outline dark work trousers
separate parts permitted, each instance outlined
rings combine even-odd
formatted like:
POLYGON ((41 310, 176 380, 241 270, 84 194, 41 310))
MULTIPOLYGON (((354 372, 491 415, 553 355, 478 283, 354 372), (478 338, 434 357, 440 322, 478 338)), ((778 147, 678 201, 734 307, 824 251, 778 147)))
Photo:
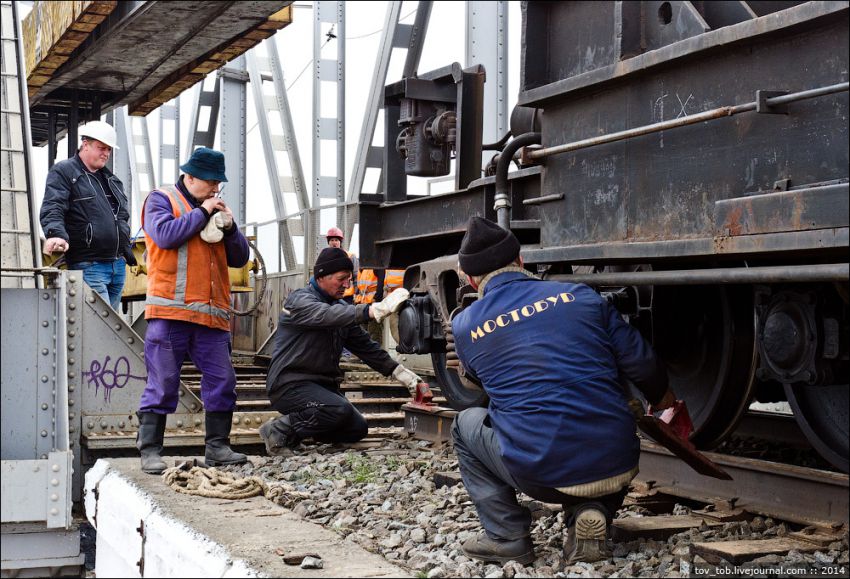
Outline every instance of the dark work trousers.
POLYGON ((312 438, 319 442, 357 442, 367 435, 368 428, 365 418, 344 396, 338 389, 326 387, 313 382, 300 382, 292 385, 285 392, 272 406, 281 414, 288 415, 290 424, 300 438, 312 438))
POLYGON ((489 536, 495 539, 518 539, 529 535, 531 515, 528 509, 520 506, 517 500, 516 489, 539 501, 563 504, 567 524, 571 525, 577 509, 589 506, 600 509, 610 521, 616 511, 620 507, 627 492, 627 487, 616 493, 595 498, 576 497, 564 494, 552 488, 539 486, 519 481, 508 471, 502 459, 498 440, 489 423, 487 410, 483 408, 471 408, 461 412, 456 416, 452 430, 455 450, 464 484, 475 506, 482 525, 489 536))

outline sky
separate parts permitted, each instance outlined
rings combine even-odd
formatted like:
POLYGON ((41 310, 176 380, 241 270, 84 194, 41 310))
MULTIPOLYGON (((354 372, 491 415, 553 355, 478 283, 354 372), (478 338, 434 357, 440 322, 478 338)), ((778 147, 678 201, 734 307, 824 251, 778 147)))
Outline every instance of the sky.
MULTIPOLYGON (((350 181, 367 103, 388 3, 381 1, 348 1, 346 5, 346 45, 345 130, 346 192, 350 181)), ((294 6, 293 22, 273 36, 281 61, 305 182, 309 188, 312 181, 312 103, 313 11, 311 3, 297 2, 294 6)), ((419 68, 422 73, 456 62, 465 65, 465 11, 463 2, 435 1, 433 7, 419 68)), ((246 223, 263 222, 274 218, 274 205, 269 191, 267 173, 251 88, 247 86, 247 110, 246 223)), ((509 2, 508 51, 508 113, 516 103, 519 84, 520 2, 509 2)), ((181 117, 180 144, 182 163, 189 157, 185 147, 195 95, 195 86, 180 95, 181 117)), ((47 171, 47 147, 33 148, 34 191, 40 208, 47 171)), ((159 114, 158 109, 145 117, 151 139, 155 170, 157 165, 159 114)), ((390 62, 387 84, 400 79, 405 53, 396 49, 390 62)), ((274 225, 260 228, 260 252, 271 257, 277 250, 264 231, 274 230, 274 225)), ((403 2, 401 22, 412 24, 417 2, 403 2)), ((408 187, 412 193, 425 193, 426 179, 410 177, 408 187)), ((321 231, 336 225, 334 210, 322 211, 321 231)), ((324 41, 323 57, 335 56, 337 40, 324 41)), ((335 111, 335 95, 323 95, 323 111, 335 111)), ((58 147, 57 161, 66 157, 68 144, 63 140, 58 147)), ((270 272, 278 271, 277 260, 265 258, 270 272)), ((349 248, 358 253, 358 238, 356 228, 349 248)), ((376 180, 367 175, 364 191, 374 188, 376 180)), ((446 191, 446 184, 433 183, 433 191, 446 191)), ((286 213, 294 213, 298 207, 289 202, 286 213)), ((298 244, 295 252, 303 253, 303 246, 298 244)), ((214 82, 215 72, 206 81, 214 82)), ((133 223, 138 224, 138 216, 134 214, 133 223)), ((382 144, 382 136, 373 143, 382 144)), ((159 182, 165 176, 155 175, 159 182)))

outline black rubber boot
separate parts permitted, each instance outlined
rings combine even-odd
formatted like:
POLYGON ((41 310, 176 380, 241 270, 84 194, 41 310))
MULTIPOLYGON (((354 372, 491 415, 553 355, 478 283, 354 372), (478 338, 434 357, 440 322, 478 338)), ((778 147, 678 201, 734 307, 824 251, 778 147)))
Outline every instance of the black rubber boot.
POLYGON ((299 444, 300 438, 290 424, 288 415, 282 415, 282 416, 269 420, 260 427, 259 433, 265 444, 267 454, 274 456, 287 456, 292 454, 291 449, 299 444))
POLYGON ((513 540, 492 539, 483 531, 476 536, 468 539, 462 544, 462 550, 467 556, 487 562, 505 563, 512 560, 524 565, 531 564, 536 558, 532 542, 529 536, 513 540))
POLYGON ((229 433, 230 435, 233 412, 205 412, 206 445, 205 454, 206 463, 211 466, 238 464, 247 462, 246 455, 235 452, 230 448, 229 433))
POLYGON ((148 412, 136 412, 140 423, 137 438, 137 446, 141 456, 141 467, 143 472, 151 474, 160 474, 166 469, 166 465, 160 456, 163 450, 163 442, 167 415, 148 412))
POLYGON ((568 563, 583 562, 591 563, 611 558, 612 554, 607 545, 607 520, 603 510, 592 507, 579 507, 574 524, 569 527, 565 551, 565 556, 568 563))

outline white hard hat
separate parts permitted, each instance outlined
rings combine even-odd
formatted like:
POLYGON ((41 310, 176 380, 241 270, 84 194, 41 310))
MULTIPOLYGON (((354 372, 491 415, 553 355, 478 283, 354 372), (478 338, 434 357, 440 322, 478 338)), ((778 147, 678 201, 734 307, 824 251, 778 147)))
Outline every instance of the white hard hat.
POLYGON ((117 135, 115 129, 107 123, 102 121, 91 121, 80 128, 78 132, 81 137, 86 137, 97 140, 115 149, 120 149, 117 145, 117 135))

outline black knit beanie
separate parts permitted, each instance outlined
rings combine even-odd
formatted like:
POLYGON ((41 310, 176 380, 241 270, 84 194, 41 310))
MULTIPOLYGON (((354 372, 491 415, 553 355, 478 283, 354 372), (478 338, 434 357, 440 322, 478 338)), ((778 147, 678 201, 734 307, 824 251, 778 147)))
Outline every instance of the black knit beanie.
POLYGON ((314 270, 314 275, 316 278, 321 277, 345 270, 348 271, 353 271, 354 267, 353 263, 346 252, 342 248, 327 247, 321 251, 315 263, 314 270))
POLYGON ((518 257, 520 250, 520 243, 513 233, 484 218, 476 216, 469 219, 467 226, 467 231, 462 241, 459 253, 459 261, 461 269, 467 274, 477 276, 486 274, 508 265, 518 257))

